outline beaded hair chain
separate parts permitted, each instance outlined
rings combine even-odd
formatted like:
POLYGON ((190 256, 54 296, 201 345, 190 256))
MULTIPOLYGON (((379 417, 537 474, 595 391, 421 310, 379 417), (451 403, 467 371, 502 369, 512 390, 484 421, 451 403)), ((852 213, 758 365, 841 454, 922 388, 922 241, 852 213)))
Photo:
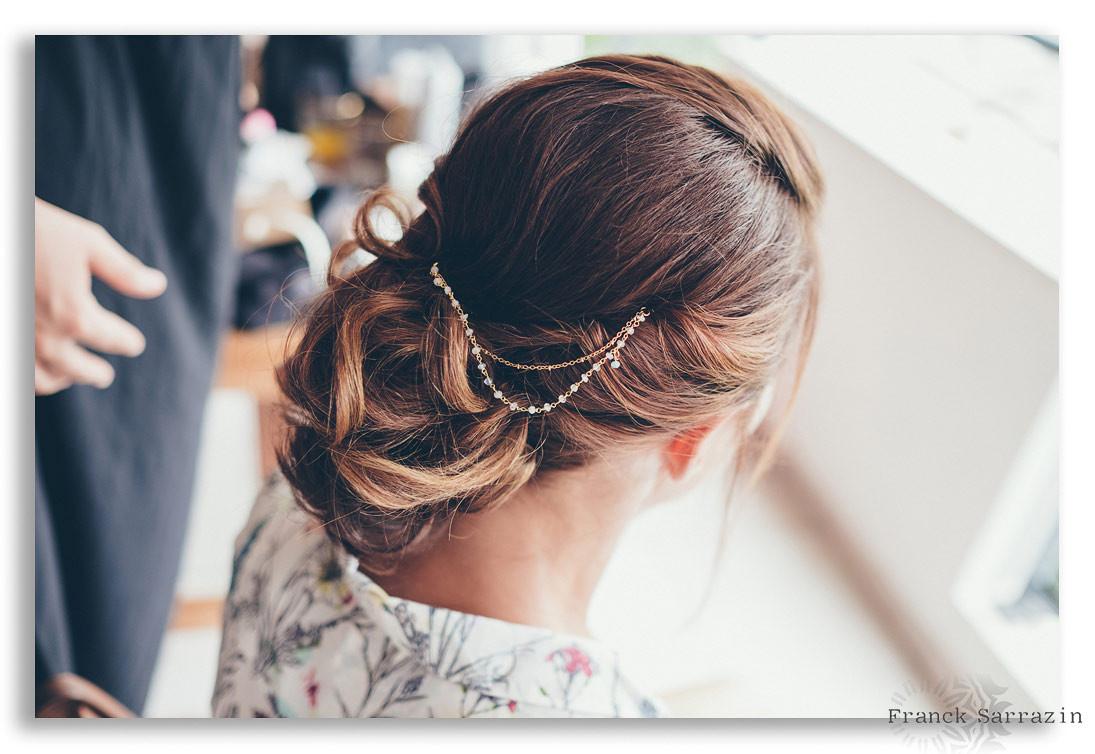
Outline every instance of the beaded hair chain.
POLYGON ((453 308, 465 326, 465 334, 469 341, 471 353, 477 363, 477 368, 483 375, 483 383, 492 390, 494 398, 508 405, 510 411, 522 411, 532 415, 548 413, 561 404, 565 404, 574 393, 607 363, 613 369, 621 368, 620 352, 624 348, 628 338, 650 314, 644 307, 623 325, 617 333, 604 345, 592 352, 568 361, 552 364, 521 364, 506 359, 480 345, 468 317, 440 272, 435 262, 430 271, 434 284, 443 290, 453 308), (545 403, 541 406, 532 404, 523 406, 505 394, 492 378, 485 360, 489 359, 520 371, 551 371, 574 366, 584 362, 591 363, 590 367, 554 401, 545 403))

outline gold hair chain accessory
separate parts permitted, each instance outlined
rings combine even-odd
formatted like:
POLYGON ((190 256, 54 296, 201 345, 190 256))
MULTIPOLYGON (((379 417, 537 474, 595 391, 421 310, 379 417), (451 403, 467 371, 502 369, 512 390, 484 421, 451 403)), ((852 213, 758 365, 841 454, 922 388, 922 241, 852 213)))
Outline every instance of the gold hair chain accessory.
POLYGON ((453 308, 464 325, 471 349, 471 353, 477 362, 477 368, 483 375, 483 383, 493 391, 493 396, 509 407, 511 411, 522 411, 532 415, 549 412, 560 405, 566 403, 573 394, 607 363, 614 370, 621 366, 620 351, 624 348, 628 338, 649 315, 645 307, 628 320, 607 343, 591 353, 563 362, 552 364, 521 364, 506 359, 480 345, 468 317, 434 262, 430 271, 434 284, 443 290, 453 308), (520 371, 551 371, 565 368, 587 362, 592 365, 554 401, 538 405, 522 406, 507 396, 495 383, 486 364, 487 358, 520 371))

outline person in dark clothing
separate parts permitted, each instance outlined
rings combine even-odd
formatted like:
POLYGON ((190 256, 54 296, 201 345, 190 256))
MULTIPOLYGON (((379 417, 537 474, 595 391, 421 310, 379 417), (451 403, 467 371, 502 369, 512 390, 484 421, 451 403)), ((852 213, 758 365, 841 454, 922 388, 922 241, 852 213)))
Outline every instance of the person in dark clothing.
POLYGON ((203 409, 211 383, 219 339, 229 315, 237 265, 230 242, 238 146, 239 40, 229 37, 84 37, 38 36, 35 47, 36 342, 35 477, 36 699, 56 677, 81 676, 138 714, 142 709, 171 606, 192 491, 203 409))
POLYGON ((271 113, 279 127, 291 131, 300 131, 306 124, 301 121, 301 107, 303 98, 324 96, 335 97, 354 89, 351 67, 351 41, 349 37, 334 35, 273 35, 266 41, 262 54, 262 90, 260 105, 271 113))

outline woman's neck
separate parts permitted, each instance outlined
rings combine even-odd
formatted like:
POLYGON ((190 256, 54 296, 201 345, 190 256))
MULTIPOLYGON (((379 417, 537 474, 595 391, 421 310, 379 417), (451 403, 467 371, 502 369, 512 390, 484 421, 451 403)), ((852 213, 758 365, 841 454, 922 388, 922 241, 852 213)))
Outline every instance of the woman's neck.
POLYGON ((424 552, 404 560, 394 574, 374 578, 389 594, 413 601, 522 624, 541 626, 565 633, 587 635, 586 620, 590 599, 623 529, 645 500, 645 476, 628 463, 597 463, 578 469, 551 473, 522 489, 498 508, 453 519, 449 532, 424 552))

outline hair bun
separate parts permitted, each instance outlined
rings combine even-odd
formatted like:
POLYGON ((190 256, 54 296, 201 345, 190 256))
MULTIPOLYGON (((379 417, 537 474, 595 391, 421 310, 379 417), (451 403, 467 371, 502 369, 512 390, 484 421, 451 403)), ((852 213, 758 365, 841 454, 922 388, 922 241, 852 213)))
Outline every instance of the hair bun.
POLYGON ((459 511, 479 510, 502 500, 532 477, 536 463, 527 452, 527 423, 513 421, 506 407, 490 404, 470 383, 458 323, 444 313, 425 269, 418 271, 419 258, 400 243, 383 240, 375 231, 371 220, 379 206, 399 213, 403 208, 383 190, 367 199, 357 214, 350 251, 360 247, 376 255, 380 262, 346 273, 347 250, 333 257, 328 288, 313 305, 299 343, 278 372, 279 383, 292 410, 286 413, 291 427, 278 462, 303 507, 327 524, 329 533, 380 572, 394 566, 395 559, 425 539, 434 522, 459 511))

